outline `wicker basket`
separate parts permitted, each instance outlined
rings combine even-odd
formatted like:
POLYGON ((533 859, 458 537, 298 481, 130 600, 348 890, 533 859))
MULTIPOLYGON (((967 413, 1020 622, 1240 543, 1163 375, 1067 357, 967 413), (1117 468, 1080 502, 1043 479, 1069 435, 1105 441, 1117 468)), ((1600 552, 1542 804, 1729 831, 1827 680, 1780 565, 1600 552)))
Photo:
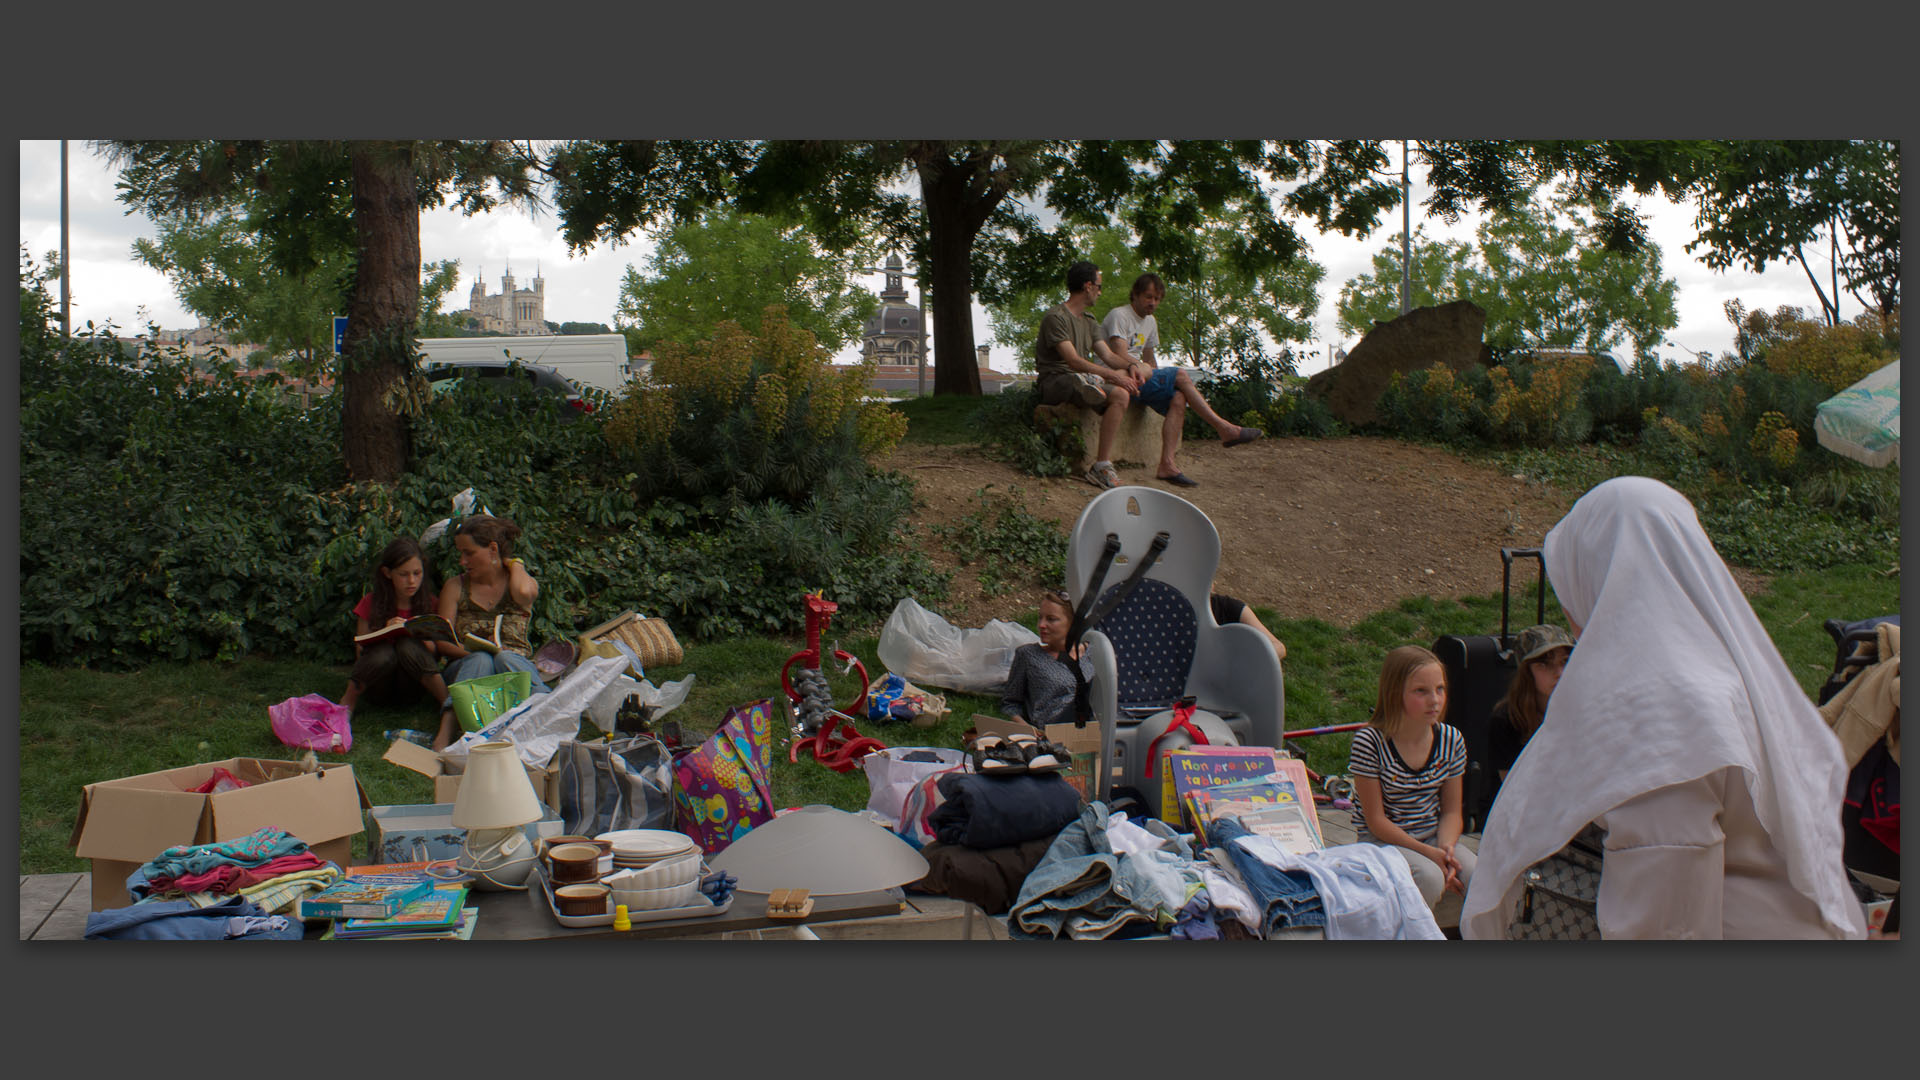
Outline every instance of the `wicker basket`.
POLYGON ((582 635, 579 652, 580 657, 614 655, 619 653, 611 644, 617 641, 633 649, 643 668, 670 667, 680 665, 684 660, 684 651, 664 619, 639 617, 630 609, 614 619, 587 631, 582 635))

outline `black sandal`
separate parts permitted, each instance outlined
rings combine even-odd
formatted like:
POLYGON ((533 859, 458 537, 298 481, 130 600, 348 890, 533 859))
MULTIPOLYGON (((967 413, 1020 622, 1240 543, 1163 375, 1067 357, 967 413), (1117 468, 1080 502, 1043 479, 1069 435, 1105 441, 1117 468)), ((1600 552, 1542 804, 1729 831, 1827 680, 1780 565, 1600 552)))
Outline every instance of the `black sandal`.
POLYGON ((1065 755, 1062 749, 1055 744, 1027 734, 1014 734, 1007 739, 1021 755, 1027 772, 1036 774, 1058 772, 1070 763, 1070 755, 1065 755))
POLYGON ((1019 747, 1007 738, 997 735, 983 735, 973 740, 969 747, 975 772, 984 775, 1023 775, 1029 771, 1025 756, 1019 747))

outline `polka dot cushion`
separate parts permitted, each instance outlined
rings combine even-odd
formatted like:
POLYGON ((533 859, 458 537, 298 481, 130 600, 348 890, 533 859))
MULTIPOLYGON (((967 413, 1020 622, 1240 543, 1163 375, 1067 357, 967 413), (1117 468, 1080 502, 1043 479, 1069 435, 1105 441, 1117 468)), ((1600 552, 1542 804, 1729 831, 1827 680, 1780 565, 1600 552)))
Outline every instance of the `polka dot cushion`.
MULTIPOLYGON (((1109 614, 1097 627, 1112 641, 1118 665, 1118 703, 1123 707, 1170 706, 1183 694, 1195 654, 1197 623, 1192 606, 1179 590, 1166 582, 1143 578, 1121 606, 1109 614)), ((1102 600, 1118 588, 1107 589, 1102 600)))

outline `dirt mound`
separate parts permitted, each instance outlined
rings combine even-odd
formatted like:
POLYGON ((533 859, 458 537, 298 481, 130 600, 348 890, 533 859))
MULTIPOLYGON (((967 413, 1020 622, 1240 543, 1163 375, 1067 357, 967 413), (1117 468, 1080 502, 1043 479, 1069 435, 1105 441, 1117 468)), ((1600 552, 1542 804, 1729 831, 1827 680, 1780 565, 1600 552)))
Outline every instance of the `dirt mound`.
MULTIPOLYGON (((1223 540, 1217 589, 1290 618, 1314 617, 1345 626, 1410 596, 1461 597, 1499 591, 1501 546, 1535 546, 1578 495, 1504 474, 1446 452, 1383 438, 1291 439, 1271 437, 1227 450, 1214 439, 1182 446, 1180 465, 1201 486, 1177 491, 1211 517, 1223 540)), ((909 445, 896 450, 886 465, 916 479, 923 504, 915 519, 922 526, 957 521, 978 508, 977 491, 1018 488, 1029 512, 1069 528, 1097 489, 1079 479, 1028 477, 969 448, 909 445)), ((960 626, 979 626, 988 618, 1011 618, 1036 605, 1028 591, 986 598, 970 568, 961 570, 941 613, 960 626)), ((1164 487, 1147 468, 1120 468, 1122 483, 1164 487)), ((929 538, 927 548, 943 566, 956 567, 957 560, 929 538)))

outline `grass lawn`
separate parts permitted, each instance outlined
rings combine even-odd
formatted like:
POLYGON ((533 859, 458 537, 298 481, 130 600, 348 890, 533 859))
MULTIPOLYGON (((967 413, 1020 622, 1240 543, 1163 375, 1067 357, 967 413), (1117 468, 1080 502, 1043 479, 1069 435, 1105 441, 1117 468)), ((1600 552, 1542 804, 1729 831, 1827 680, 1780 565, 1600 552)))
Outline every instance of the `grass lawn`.
MULTIPOLYGON (((129 674, 23 664, 20 709, 21 873, 85 871, 67 847, 84 783, 236 756, 294 758, 270 733, 265 708, 286 697, 315 691, 337 700, 348 669, 304 661, 255 658, 233 663, 204 662, 155 666, 129 674)), ((1288 620, 1269 608, 1255 610, 1287 644, 1286 684, 1289 729, 1363 721, 1372 703, 1380 656, 1403 643, 1429 644, 1445 633, 1493 633, 1500 623, 1498 595, 1463 601, 1414 598, 1344 629, 1316 620, 1288 620)), ((1829 617, 1856 619, 1899 611, 1899 579, 1870 566, 1848 566, 1820 572, 1779 575, 1753 605, 1804 688, 1813 695, 1831 667, 1834 646, 1821 625, 1829 617)), ((655 682, 696 675, 687 703, 670 715, 690 731, 709 732, 730 707, 780 695, 779 669, 802 644, 798 639, 746 638, 687 647, 685 664, 647 673, 655 682)), ((364 707, 355 714, 353 752, 322 757, 349 762, 374 805, 430 802, 431 780, 381 761, 389 728, 431 729, 436 719, 425 701, 413 708, 364 707)), ((834 773, 804 757, 795 765, 779 745, 770 781, 780 806, 822 803, 852 810, 865 806, 868 793, 863 772, 834 773)), ((997 712, 997 701, 949 693, 949 716, 933 729, 863 724, 861 731, 894 745, 957 746, 973 712, 997 712)), ((1295 744, 1315 772, 1344 771, 1349 735, 1299 739, 1295 744)), ((876 657, 877 637, 841 639, 877 679, 885 670, 876 657)), ((1514 626, 1532 620, 1531 591, 1514 596, 1514 626)), ((829 672, 843 705, 858 685, 856 677, 829 672)), ((1549 594, 1548 619, 1564 622, 1549 594)))

